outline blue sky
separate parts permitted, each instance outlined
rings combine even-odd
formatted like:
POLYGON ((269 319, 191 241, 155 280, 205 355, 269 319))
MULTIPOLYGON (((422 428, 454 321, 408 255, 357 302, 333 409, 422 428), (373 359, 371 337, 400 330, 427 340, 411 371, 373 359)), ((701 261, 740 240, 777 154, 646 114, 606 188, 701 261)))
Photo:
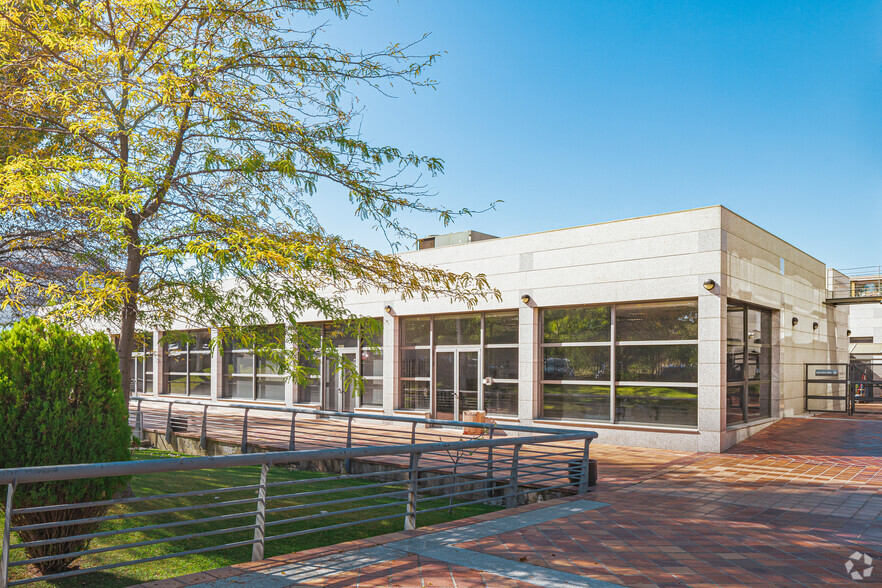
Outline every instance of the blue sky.
MULTIPOLYGON (((397 90, 395 99, 365 94, 363 133, 370 140, 444 158, 445 175, 427 180, 444 206, 482 208, 491 201, 502 200, 496 209, 444 228, 432 218, 412 218, 410 223, 419 235, 468 229, 506 236, 718 204, 725 206, 836 268, 882 265, 882 2, 672 2, 590 1, 570 2, 379 0, 367 16, 331 24, 330 38, 352 49, 379 47, 391 41, 410 41, 430 32, 423 49, 446 52, 430 73, 439 83, 437 90, 397 90)), ((338 197, 321 193, 314 203, 328 229, 377 248, 389 250, 380 234, 342 210, 338 197)))

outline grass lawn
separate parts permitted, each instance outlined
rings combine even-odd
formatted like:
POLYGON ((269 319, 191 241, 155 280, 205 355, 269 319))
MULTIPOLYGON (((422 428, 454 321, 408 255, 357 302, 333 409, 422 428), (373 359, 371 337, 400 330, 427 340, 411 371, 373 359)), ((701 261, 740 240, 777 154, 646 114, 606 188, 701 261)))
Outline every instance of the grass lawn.
MULTIPOLYGON (((404 497, 372 497, 378 494, 403 490, 399 482, 372 488, 365 487, 378 482, 354 480, 327 480, 335 475, 276 468, 270 468, 268 483, 301 480, 297 485, 268 489, 269 496, 310 492, 315 494, 268 501, 267 509, 283 506, 308 505, 302 508, 267 516, 267 521, 321 514, 327 512, 330 516, 267 527, 268 536, 352 521, 405 513, 403 505, 391 504, 404 497), (363 506, 376 507, 366 511, 333 516, 334 511, 363 506), (308 504, 340 499, 340 504, 313 507, 308 504)), ((204 536, 209 531, 254 524, 254 515, 222 521, 145 531, 92 540, 89 549, 192 534, 198 535, 189 539, 85 556, 72 564, 85 568, 253 539, 253 530, 204 536)), ((37 582, 30 586, 64 586, 115 587, 182 575, 250 561, 252 546, 240 547, 151 562, 68 578, 55 582, 37 582)), ((259 482, 260 466, 213 470, 133 476, 132 488, 136 496, 167 494, 197 490, 252 485, 259 482)), ((404 522, 402 516, 385 520, 313 533, 267 542, 265 557, 273 556, 402 530, 404 522)), ((253 504, 217 506, 202 509, 105 522, 97 531, 104 531, 250 512, 255 508, 253 504)), ((199 504, 205 504, 255 497, 255 490, 247 490, 199 497, 175 498, 117 506, 108 512, 113 515, 199 504)), ((418 526, 425 526, 493 511, 498 507, 479 505, 458 506, 451 514, 445 509, 417 515, 418 526)), ((142 450, 135 453, 135 459, 152 459, 184 456, 151 450, 142 450)), ((449 499, 426 499, 419 502, 419 510, 447 505, 449 499)), ((23 567, 13 567, 10 580, 24 579, 30 573, 23 567)), ((25 559, 23 550, 11 551, 11 561, 25 559)))

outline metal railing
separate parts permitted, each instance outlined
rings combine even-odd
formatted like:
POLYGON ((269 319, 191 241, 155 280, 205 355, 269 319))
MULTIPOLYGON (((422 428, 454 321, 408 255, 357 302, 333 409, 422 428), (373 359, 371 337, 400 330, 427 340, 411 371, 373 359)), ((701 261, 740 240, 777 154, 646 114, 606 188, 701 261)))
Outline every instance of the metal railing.
POLYGON ((882 363, 877 362, 852 359, 852 363, 830 364, 821 364, 813 363, 805 364, 805 410, 815 412, 842 412, 850 415, 860 412, 857 407, 860 404, 875 403, 882 402, 882 363))
POLYGON ((229 402, 218 403, 206 401, 156 397, 134 397, 130 404, 130 424, 134 434, 140 439, 147 430, 163 433, 167 443, 177 434, 198 436, 201 449, 207 449, 209 439, 237 442, 241 453, 247 453, 250 445, 260 443, 269 449, 294 451, 301 444, 317 447, 351 447, 359 445, 393 444, 407 437, 412 445, 420 440, 435 441, 444 435, 444 429, 457 428, 481 429, 491 439, 500 434, 531 434, 570 433, 572 429, 490 422, 484 423, 369 413, 358 413, 229 402), (409 435, 401 429, 388 430, 388 424, 410 425, 409 435), (145 410, 145 405, 162 405, 163 409, 145 410), (366 424, 365 428, 357 429, 358 422, 366 424), (298 416, 314 418, 298 420, 298 416), (345 422, 345 442, 342 427, 345 422))
MULTIPOLYGON (((594 432, 461 422, 279 408, 290 415, 289 446, 297 444, 296 415, 305 412, 320 416, 342 416, 348 423, 347 447, 124 462, 0 469, 0 486, 7 485, 2 549, 0 553, 0 588, 61 578, 168 559, 250 546, 252 561, 263 559, 267 543, 364 524, 401 519, 404 529, 415 529, 419 515, 477 504, 490 504, 507 508, 515 506, 540 486, 544 491, 567 488, 583 493, 589 490, 589 445, 598 435, 594 432), (16 490, 27 484, 53 481, 250 467, 259 466, 261 470, 249 473, 251 483, 81 503, 15 508, 16 490), (354 447, 353 418, 376 418, 412 422, 411 443, 354 447), (531 435, 418 443, 416 423, 486 427, 489 434, 502 428, 531 435), (10 581, 10 570, 44 562, 94 556, 106 559, 112 555, 116 560, 36 577, 18 577, 10 581), (12 545, 12 534, 69 525, 102 525, 72 537, 31 538, 12 545), (328 461, 345 463, 342 473, 292 479, 290 465, 303 469, 309 464, 328 461), (401 466, 352 474, 352 460, 388 460, 401 466), (15 557, 24 550, 50 545, 58 546, 52 554, 35 557, 15 557), (215 537, 222 542, 170 550, 181 542, 204 541, 215 537), (98 546, 81 545, 69 552, 64 547, 73 540, 98 541, 98 546), (71 514, 51 522, 32 522, 61 511, 71 514), (162 553, 138 553, 144 549, 163 549, 162 553)), ((166 434, 171 434, 175 417, 183 418, 183 413, 173 413, 171 400, 166 415, 166 434)), ((202 405, 200 439, 208 435, 209 407, 202 405)), ((241 424, 242 447, 248 448, 249 424, 246 416, 241 424)), ((146 414, 139 405, 133 417, 143 433, 146 414)))
POLYGON ((835 300, 853 300, 870 299, 875 300, 882 297, 882 266, 870 266, 868 267, 852 268, 841 270, 835 270, 835 275, 832 279, 828 277, 827 294, 828 299, 835 300))

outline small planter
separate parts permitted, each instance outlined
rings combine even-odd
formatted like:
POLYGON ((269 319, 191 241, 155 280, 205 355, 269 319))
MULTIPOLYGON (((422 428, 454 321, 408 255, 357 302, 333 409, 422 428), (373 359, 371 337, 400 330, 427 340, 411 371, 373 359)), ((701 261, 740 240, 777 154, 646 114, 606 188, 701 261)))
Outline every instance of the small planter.
MULTIPOLYGON (((479 423, 486 423, 486 412, 478 410, 470 410, 468 411, 463 411, 462 416, 463 421, 479 423)), ((463 427, 463 435, 471 435, 475 436, 480 435, 486 430, 482 427, 463 427)))
MULTIPOLYGON (((582 460, 580 459, 573 459, 568 462, 569 482, 578 487, 581 478, 582 460)), ((589 459, 588 482, 588 486, 593 488, 597 485, 598 473, 596 459, 589 459)))

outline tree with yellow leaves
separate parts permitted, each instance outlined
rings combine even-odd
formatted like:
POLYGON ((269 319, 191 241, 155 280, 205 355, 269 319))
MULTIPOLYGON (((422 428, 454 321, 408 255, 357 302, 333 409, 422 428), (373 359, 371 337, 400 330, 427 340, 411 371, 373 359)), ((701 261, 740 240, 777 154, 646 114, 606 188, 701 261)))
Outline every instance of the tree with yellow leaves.
POLYGON ((410 297, 444 296, 471 304, 495 293, 482 277, 414 265, 326 232, 312 212, 308 200, 325 186, 342 186, 357 217, 373 222, 394 239, 414 237, 398 216, 413 211, 437 215, 445 223, 469 210, 453 211, 427 202, 418 174, 442 172, 441 160, 363 141, 354 128, 356 92, 393 84, 433 86, 425 71, 437 55, 413 55, 413 45, 356 53, 322 42, 322 28, 310 28, 317 15, 343 19, 362 13, 365 0, 0 0, 0 154, 0 287, 5 292, 4 307, 38 303, 47 314, 68 322, 110 320, 118 327, 121 380, 128 383, 137 325, 160 327, 179 321, 234 330, 267 322, 283 324, 297 335, 297 315, 311 307, 331 318, 348 318, 338 293, 374 289, 410 297))

